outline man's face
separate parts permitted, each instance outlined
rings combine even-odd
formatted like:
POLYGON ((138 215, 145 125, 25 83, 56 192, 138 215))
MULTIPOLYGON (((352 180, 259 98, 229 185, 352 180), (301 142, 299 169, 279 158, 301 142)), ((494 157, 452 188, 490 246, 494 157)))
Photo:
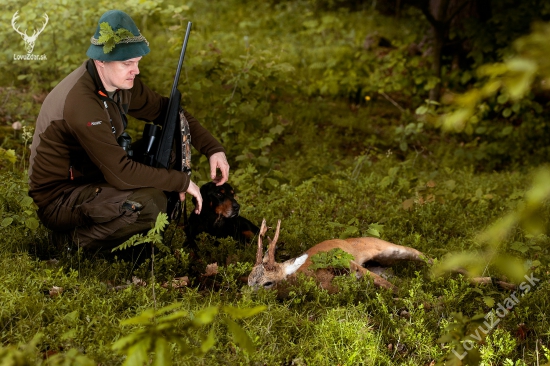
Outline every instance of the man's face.
POLYGON ((119 89, 129 89, 133 87, 135 77, 139 72, 138 64, 142 57, 138 57, 123 61, 114 61, 106 62, 96 61, 96 65, 98 72, 106 90, 110 92, 119 89))

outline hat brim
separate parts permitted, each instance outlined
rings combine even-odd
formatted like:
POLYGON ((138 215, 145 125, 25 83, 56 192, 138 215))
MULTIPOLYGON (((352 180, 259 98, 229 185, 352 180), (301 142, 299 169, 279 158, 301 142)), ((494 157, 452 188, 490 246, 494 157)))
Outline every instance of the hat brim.
POLYGON ((105 54, 103 50, 103 46, 94 45, 90 45, 86 53, 86 55, 92 59, 103 61, 122 61, 138 57, 144 56, 150 52, 150 49, 145 42, 139 42, 137 43, 120 43, 115 46, 108 54, 105 54))

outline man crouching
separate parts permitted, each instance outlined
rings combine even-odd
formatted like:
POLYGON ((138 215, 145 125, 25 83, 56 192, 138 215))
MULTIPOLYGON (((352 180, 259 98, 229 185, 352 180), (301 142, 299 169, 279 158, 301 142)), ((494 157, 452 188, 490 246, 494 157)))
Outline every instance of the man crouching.
MULTIPOLYGON (((150 89, 139 79, 139 61, 150 51, 149 44, 128 14, 118 10, 111 10, 101 16, 87 53, 90 58, 58 84, 48 95, 41 107, 31 148, 29 171, 29 194, 39 207, 38 216, 44 225, 55 232, 70 233, 71 241, 83 249, 110 249, 136 234, 150 229, 159 213, 167 211, 167 194, 179 194, 180 200, 184 200, 186 191, 197 200, 196 211, 200 212, 202 205, 201 191, 186 173, 175 170, 151 167, 131 159, 117 141, 127 127, 127 114, 146 122, 163 123, 169 100, 150 89)), ((215 180, 218 185, 228 180, 229 168, 223 147, 193 116, 185 112, 188 121, 194 147, 209 158, 212 179, 216 179, 216 170, 221 169, 221 178, 215 180)))

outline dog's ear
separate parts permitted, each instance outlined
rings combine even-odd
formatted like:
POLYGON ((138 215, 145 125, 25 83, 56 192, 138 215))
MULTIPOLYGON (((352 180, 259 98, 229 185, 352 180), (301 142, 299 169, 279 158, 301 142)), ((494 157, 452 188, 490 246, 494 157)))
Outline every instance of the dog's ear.
POLYGON ((208 182, 204 184, 200 187, 201 196, 202 194, 203 198, 215 187, 215 184, 212 182, 208 182))

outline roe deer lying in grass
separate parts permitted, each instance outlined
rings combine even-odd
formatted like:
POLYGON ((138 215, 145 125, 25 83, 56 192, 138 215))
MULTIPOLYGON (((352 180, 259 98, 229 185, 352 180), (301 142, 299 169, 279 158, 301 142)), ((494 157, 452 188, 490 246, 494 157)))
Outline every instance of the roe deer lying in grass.
POLYGON ((412 248, 398 245, 379 239, 371 237, 327 240, 315 245, 300 256, 281 263, 275 262, 275 249, 279 234, 281 221, 279 219, 273 241, 268 236, 269 246, 268 251, 263 256, 262 238, 267 230, 266 222, 263 220, 258 239, 258 246, 255 265, 248 278, 248 285, 255 288, 262 287, 268 289, 292 275, 302 272, 317 279, 321 287, 329 290, 333 288, 330 283, 334 275, 330 270, 326 269, 313 270, 309 268, 312 264, 311 257, 320 252, 327 252, 335 248, 339 248, 352 255, 354 259, 350 261, 350 270, 359 278, 367 274, 373 278, 375 285, 395 291, 395 286, 382 277, 361 266, 368 261, 375 261, 383 265, 390 265, 400 261, 408 261, 431 262, 424 254, 412 248))

